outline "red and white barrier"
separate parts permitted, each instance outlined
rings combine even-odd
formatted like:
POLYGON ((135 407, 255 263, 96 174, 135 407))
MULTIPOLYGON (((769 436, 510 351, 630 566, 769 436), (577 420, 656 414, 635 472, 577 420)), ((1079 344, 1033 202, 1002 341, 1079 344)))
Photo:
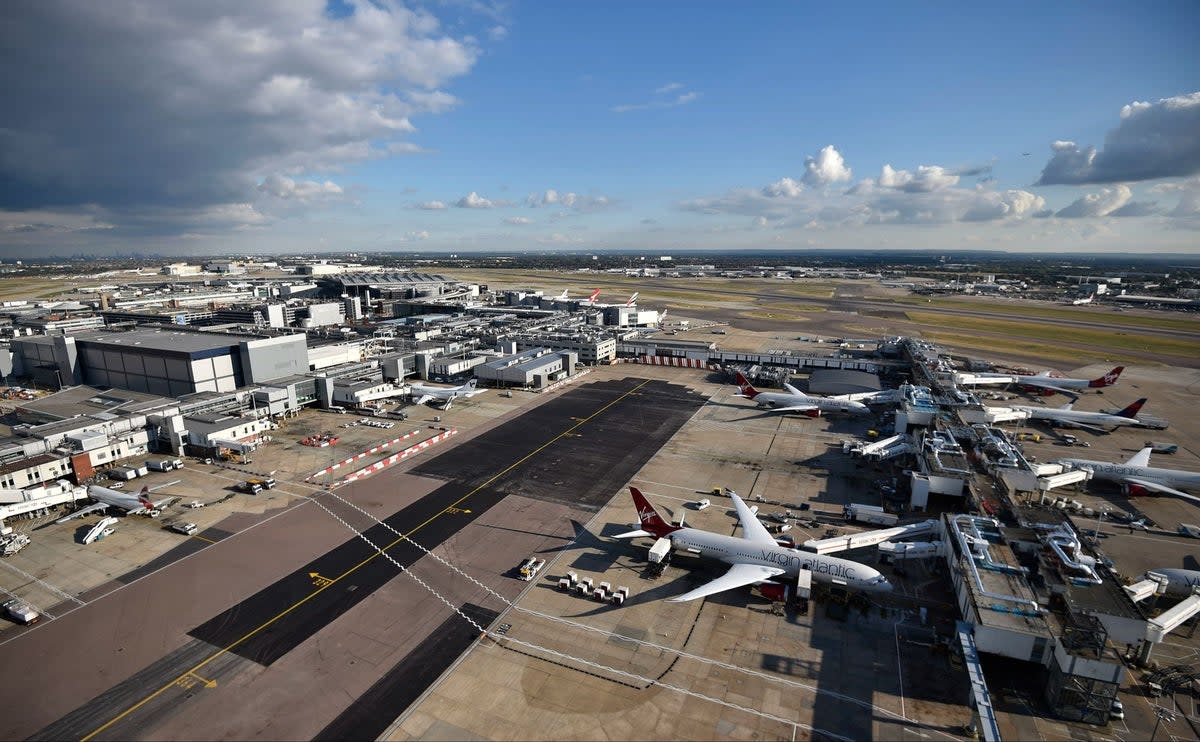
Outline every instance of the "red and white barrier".
POLYGON ((347 484, 377 472, 427 448, 452 436, 457 434, 457 429, 449 429, 415 445, 409 447, 380 461, 353 472, 328 486, 332 487, 347 484))
POLYGON ((665 366, 706 369, 711 367, 707 360, 692 359, 679 357, 657 356, 648 356, 644 355, 634 359, 636 362, 647 365, 665 366))
POLYGON ((307 477, 304 481, 309 482, 322 475, 329 474, 343 466, 347 465, 385 449, 397 443, 420 433, 422 429, 417 429, 398 437, 376 446, 368 450, 334 464, 307 477))

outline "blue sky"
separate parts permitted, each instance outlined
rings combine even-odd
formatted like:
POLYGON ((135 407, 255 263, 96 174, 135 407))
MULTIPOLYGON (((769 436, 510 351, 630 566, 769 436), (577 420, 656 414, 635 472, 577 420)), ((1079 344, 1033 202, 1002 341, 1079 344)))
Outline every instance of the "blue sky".
POLYGON ((42 248, 52 252, 299 252, 331 250, 882 248, 1198 252, 1200 223, 1200 6, 1190 3, 1036 3, 981 7, 961 3, 861 4, 844 8, 795 3, 720 4, 436 3, 424 7, 311 0, 181 5, 120 0, 95 6, 47 1, 32 9, 6 9, 3 91, 18 104, 0 130, 0 255, 42 248))

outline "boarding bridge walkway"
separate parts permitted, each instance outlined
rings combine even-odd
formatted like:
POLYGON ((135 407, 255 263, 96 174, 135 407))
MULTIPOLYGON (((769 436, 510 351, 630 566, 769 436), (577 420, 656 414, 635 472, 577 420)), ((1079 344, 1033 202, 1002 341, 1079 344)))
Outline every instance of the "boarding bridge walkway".
POLYGON ((959 642, 963 652, 963 659, 971 684, 971 705, 974 715, 978 717, 978 725, 974 724, 974 717, 972 726, 977 726, 976 733, 986 742, 1000 742, 1001 738, 996 717, 973 636, 973 627, 968 623, 960 620, 956 622, 959 642))
POLYGON ((1169 633, 1200 613, 1200 586, 1193 589, 1193 594, 1175 606, 1156 617, 1147 620, 1147 640, 1154 643, 1161 643, 1169 633))
POLYGON ((899 434, 871 443, 858 443, 848 442, 843 445, 843 451, 852 455, 861 456, 874 461, 885 461, 917 450, 910 436, 903 434, 899 434))
POLYGON ((827 554, 876 545, 895 538, 922 535, 936 532, 940 524, 936 519, 873 531, 867 531, 825 539, 810 539, 803 544, 804 549, 819 554, 827 554))

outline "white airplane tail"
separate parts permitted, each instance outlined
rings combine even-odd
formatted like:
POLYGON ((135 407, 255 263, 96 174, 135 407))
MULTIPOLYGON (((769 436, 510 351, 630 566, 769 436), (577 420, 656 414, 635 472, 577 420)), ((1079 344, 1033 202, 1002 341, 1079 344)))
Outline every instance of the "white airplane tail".
POLYGON ((628 308, 636 305, 636 301, 638 297, 638 292, 634 292, 629 298, 625 304, 628 308))

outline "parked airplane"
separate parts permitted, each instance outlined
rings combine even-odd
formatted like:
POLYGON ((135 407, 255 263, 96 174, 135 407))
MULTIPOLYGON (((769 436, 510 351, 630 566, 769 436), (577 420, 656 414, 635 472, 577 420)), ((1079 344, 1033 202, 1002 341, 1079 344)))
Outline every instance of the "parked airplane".
POLYGON ((137 495, 124 493, 116 490, 97 485, 89 485, 88 490, 88 497, 96 502, 57 520, 56 523, 60 523, 111 507, 119 508, 125 510, 127 515, 145 515, 151 517, 158 517, 168 502, 178 498, 169 497, 154 503, 149 499, 150 487, 144 487, 137 495))
POLYGON ((1070 304, 1076 306, 1089 304, 1093 303, 1096 295, 1094 293, 1085 298, 1081 298, 1077 299, 1071 301, 1070 304))
POLYGON ((1101 377, 1092 380, 1057 377, 1051 376, 1049 371, 1030 376, 1017 375, 1017 382, 1020 386, 1037 390, 1044 390, 1071 393, 1078 389, 1101 388, 1114 385, 1125 367, 1117 367, 1101 377))
POLYGON ((738 495, 729 491, 742 531, 742 537, 730 536, 672 524, 665 522, 637 487, 629 487, 638 513, 641 529, 618 535, 617 539, 644 536, 669 539, 674 550, 683 550, 732 565, 726 574, 682 595, 670 598, 668 602, 685 602, 744 586, 771 581, 795 581, 802 569, 810 571, 814 580, 855 589, 877 592, 891 591, 892 586, 884 576, 871 567, 849 560, 806 552, 781 546, 738 495))
POLYGON ((552 298, 552 300, 560 301, 564 301, 568 300, 568 289, 564 289, 560 294, 552 298))
POLYGON ((789 384, 784 383, 785 393, 761 392, 753 387, 740 371, 736 375, 736 381, 739 391, 739 396, 753 400, 762 408, 767 408, 772 412, 796 412, 815 418, 824 413, 870 414, 869 408, 861 402, 841 398, 808 396, 789 384))
POLYGON ((1148 570, 1147 575, 1151 572, 1165 576, 1168 580, 1165 591, 1167 595, 1175 597, 1186 597, 1191 595, 1193 588, 1200 586, 1200 571, 1175 568, 1157 568, 1148 570))
POLYGON ((449 410, 454 400, 460 397, 465 398, 472 397, 485 391, 477 388, 477 380, 471 379, 461 386, 455 387, 438 387, 415 384, 410 385, 410 393, 414 403, 419 405, 431 401, 440 401, 443 409, 449 410))
POLYGON ((1058 461, 1076 468, 1091 470, 1094 479, 1120 483, 1130 496, 1164 494, 1181 497, 1200 504, 1200 498, 1187 494, 1182 489, 1200 490, 1200 472, 1156 468, 1149 465, 1152 447, 1145 447, 1123 464, 1117 464, 1092 460, 1068 458, 1058 461))
POLYGON ((1090 380, 1051 376, 1049 371, 1033 375, 1005 374, 992 374, 986 373, 972 374, 970 384, 976 385, 993 384, 1007 384, 1014 383, 1028 389, 1041 390, 1045 392, 1060 392, 1073 394, 1080 390, 1092 388, 1101 388, 1114 385, 1125 367, 1117 367, 1101 377, 1090 380))
POLYGON ((1064 423, 1098 432, 1109 432, 1098 426, 1106 425, 1115 427, 1138 424, 1136 416, 1147 399, 1142 397, 1116 413, 1077 411, 1072 409, 1072 403, 1068 403, 1060 407, 1051 409, 1033 406, 1013 405, 1011 409, 1027 413, 1031 420, 1045 420, 1051 423, 1064 423))

